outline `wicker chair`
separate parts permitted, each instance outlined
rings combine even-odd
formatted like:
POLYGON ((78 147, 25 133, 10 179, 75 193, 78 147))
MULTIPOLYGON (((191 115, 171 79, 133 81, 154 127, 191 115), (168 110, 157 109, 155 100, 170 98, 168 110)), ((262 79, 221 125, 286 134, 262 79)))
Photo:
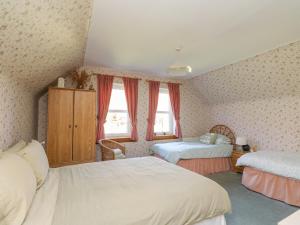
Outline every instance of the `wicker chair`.
POLYGON ((100 146, 101 150, 102 157, 102 161, 110 160, 114 160, 115 159, 115 155, 114 154, 113 149, 120 149, 125 156, 125 146, 115 141, 108 139, 103 139, 99 141, 100 146))

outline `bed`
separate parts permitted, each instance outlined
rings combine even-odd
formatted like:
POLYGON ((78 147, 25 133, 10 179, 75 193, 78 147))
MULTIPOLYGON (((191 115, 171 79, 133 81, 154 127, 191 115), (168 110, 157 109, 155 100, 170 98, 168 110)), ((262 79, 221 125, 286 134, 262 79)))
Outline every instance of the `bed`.
POLYGON ((50 169, 47 179, 36 195, 23 225, 81 225, 85 224, 94 225, 141 225, 222 225, 226 225, 224 214, 230 211, 231 207, 227 192, 215 182, 207 178, 188 171, 157 158, 147 157, 82 164, 50 169))
POLYGON ((282 201, 286 203, 300 207, 300 153, 282 152, 262 151, 258 151, 260 152, 248 153, 239 158, 237 162, 237 166, 245 166, 242 179, 242 184, 251 190, 257 192, 274 199, 282 201))
POLYGON ((231 157, 232 151, 234 147, 235 141, 235 136, 232 130, 228 127, 224 125, 216 125, 210 129, 209 133, 215 133, 226 136, 230 139, 230 144, 220 144, 216 145, 208 144, 202 144, 199 139, 195 140, 187 140, 165 143, 161 143, 155 144, 150 147, 150 152, 155 156, 163 159, 169 162, 177 165, 202 175, 206 175, 219 172, 223 172, 231 170, 231 157))

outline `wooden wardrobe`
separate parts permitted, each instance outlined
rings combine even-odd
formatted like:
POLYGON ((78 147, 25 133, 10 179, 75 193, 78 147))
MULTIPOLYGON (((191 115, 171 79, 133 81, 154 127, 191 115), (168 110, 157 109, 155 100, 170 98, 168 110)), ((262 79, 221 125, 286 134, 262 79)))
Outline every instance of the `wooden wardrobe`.
POLYGON ((95 148, 96 140, 96 92, 94 91, 59 88, 49 88, 48 93, 48 121, 47 144, 47 153, 50 166, 54 167, 96 161, 96 156, 95 148))

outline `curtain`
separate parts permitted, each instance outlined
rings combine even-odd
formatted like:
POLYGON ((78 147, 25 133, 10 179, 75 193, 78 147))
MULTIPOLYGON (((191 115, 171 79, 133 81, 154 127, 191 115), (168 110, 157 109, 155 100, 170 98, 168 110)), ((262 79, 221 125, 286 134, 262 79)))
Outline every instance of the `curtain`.
POLYGON ((155 119, 157 108, 158 103, 159 91, 160 82, 158 81, 149 81, 149 107, 148 116, 147 123, 148 121, 147 128, 146 140, 150 141, 153 140, 154 134, 154 129, 155 119))
POLYGON ((106 120, 106 117, 108 112, 111 95, 113 83, 113 76, 104 75, 100 75, 97 77, 98 93, 98 123, 97 136, 97 140, 99 140, 105 138, 104 129, 104 124, 106 120))
POLYGON ((170 99, 171 105, 175 120, 176 125, 175 130, 175 134, 177 138, 182 138, 182 135, 180 123, 180 93, 179 84, 173 83, 168 83, 168 87, 170 99))
POLYGON ((135 141, 139 140, 138 139, 137 124, 137 115, 138 95, 138 79, 124 77, 122 78, 123 80, 124 86, 126 99, 127 103, 128 112, 131 124, 131 139, 135 141))

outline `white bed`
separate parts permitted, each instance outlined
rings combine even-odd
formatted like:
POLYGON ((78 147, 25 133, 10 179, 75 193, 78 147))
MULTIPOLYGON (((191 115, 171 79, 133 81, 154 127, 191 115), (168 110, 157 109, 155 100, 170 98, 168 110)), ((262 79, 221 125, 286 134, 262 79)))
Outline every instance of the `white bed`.
POLYGON ((160 225, 164 224, 175 225, 226 225, 224 214, 230 211, 231 207, 227 192, 215 182, 205 177, 196 174, 154 157, 145 157, 132 159, 118 160, 69 166, 50 170, 46 182, 38 191, 23 225, 82 225, 86 224, 93 225, 160 225))

